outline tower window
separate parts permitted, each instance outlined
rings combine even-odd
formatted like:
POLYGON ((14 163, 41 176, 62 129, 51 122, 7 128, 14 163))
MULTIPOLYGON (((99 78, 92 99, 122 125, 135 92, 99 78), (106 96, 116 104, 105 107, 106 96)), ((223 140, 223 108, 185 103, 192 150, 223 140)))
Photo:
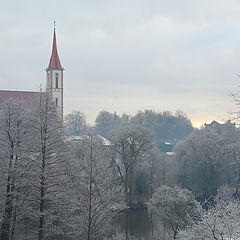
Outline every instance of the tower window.
POLYGON ((55 101, 55 106, 58 107, 58 98, 56 98, 55 101))
POLYGON ((59 74, 57 72, 55 75, 55 87, 58 88, 58 78, 59 74))
POLYGON ((47 73, 47 87, 50 88, 50 79, 49 81, 50 77, 49 75, 50 75, 48 71, 47 73))

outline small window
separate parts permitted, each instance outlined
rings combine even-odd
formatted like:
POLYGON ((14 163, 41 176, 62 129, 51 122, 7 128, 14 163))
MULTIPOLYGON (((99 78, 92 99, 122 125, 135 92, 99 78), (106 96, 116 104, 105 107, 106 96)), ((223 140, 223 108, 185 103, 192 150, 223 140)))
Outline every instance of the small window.
POLYGON ((58 98, 56 98, 55 101, 55 106, 58 107, 58 98))
POLYGON ((58 76, 59 76, 57 72, 55 75, 55 87, 58 88, 58 76))

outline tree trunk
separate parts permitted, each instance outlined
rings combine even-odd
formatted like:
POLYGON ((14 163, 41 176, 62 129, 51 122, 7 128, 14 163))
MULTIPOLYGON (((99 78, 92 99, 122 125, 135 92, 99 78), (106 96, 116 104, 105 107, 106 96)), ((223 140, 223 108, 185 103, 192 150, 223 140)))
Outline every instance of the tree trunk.
POLYGON ((92 190, 93 178, 92 173, 93 175, 93 165, 92 167, 93 161, 93 155, 92 157, 93 151, 92 147, 91 145, 90 152, 90 174, 89 191, 89 199, 88 216, 88 225, 87 236, 87 240, 91 240, 92 221, 92 190))
POLYGON ((174 231, 174 237, 173 235, 174 239, 175 240, 178 232, 175 230, 174 231))
POLYGON ((128 184, 129 186, 128 180, 129 182, 129 174, 127 169, 126 169, 125 184, 124 183, 125 191, 125 200, 128 205, 129 205, 129 191, 128 184))
POLYGON ((165 157, 163 157, 163 161, 162 172, 162 176, 163 180, 162 178, 162 184, 165 185, 166 183, 166 170, 165 161, 165 157))
POLYGON ((153 164, 154 166, 153 161, 153 157, 151 160, 151 165, 150 180, 150 198, 152 198, 153 192, 153 164))
POLYGON ((40 213, 39 220, 39 240, 43 240, 44 232, 44 224, 45 218, 44 214, 45 206, 45 179, 44 175, 45 167, 45 159, 43 159, 42 166, 42 170, 40 186, 40 202, 39 209, 40 213))
POLYGON ((11 238, 10 236, 10 238, 11 240, 15 240, 15 232, 17 220, 17 207, 14 207, 12 221, 11 238))
POLYGON ((133 171, 132 167, 130 167, 129 182, 129 205, 130 207, 133 203, 133 171))
POLYGON ((8 189, 8 193, 6 199, 5 208, 4 212, 3 219, 1 227, 1 233, 0 240, 9 240, 11 231, 11 227, 12 211, 12 197, 10 191, 9 193, 10 186, 9 182, 7 187, 8 189))
POLYGON ((0 240, 9 240, 11 232, 11 228, 12 212, 12 198, 11 187, 11 183, 12 177, 11 179, 10 173, 12 166, 12 160, 10 160, 9 165, 9 170, 7 182, 7 195, 6 197, 5 208, 2 222, 1 229, 1 233, 0 240))
MULTIPOLYGON (((15 239, 15 232, 17 220, 17 215, 18 207, 17 209, 18 196, 15 196, 15 206, 13 206, 13 197, 12 200, 12 215, 11 230, 10 239, 13 240, 15 239)), ((13 177, 11 191, 12 193, 15 192, 15 177, 13 177)))
POLYGON ((42 181, 41 184, 41 193, 40 206, 39 211, 40 209, 39 224, 39 240, 43 240, 43 236, 44 222, 44 206, 45 208, 44 203, 44 186, 42 181))
POLYGON ((130 239, 128 237, 128 213, 126 210, 125 215, 125 240, 126 240, 130 239))
POLYGON ((89 217, 88 221, 88 225, 87 236, 87 240, 90 240, 91 238, 91 231, 92 225, 91 227, 92 219, 92 212, 91 214, 92 210, 92 184, 90 181, 90 192, 89 207, 88 212, 89 214, 88 219, 89 217))
POLYGON ((238 197, 239 193, 240 179, 240 166, 238 166, 238 172, 237 185, 235 192, 235 197, 238 198, 239 196, 238 197))

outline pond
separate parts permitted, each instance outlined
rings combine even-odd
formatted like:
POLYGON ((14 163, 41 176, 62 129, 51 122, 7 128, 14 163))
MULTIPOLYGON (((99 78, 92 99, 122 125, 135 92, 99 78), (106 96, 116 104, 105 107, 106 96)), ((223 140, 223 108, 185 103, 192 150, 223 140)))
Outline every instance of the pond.
POLYGON ((154 221, 148 213, 148 210, 144 208, 140 208, 138 209, 129 209, 121 213, 120 217, 119 218, 116 223, 115 229, 115 233, 117 234, 121 234, 121 236, 125 237, 122 239, 129 240, 133 239, 136 240, 143 240, 168 239, 167 237, 168 233, 163 223, 154 221))

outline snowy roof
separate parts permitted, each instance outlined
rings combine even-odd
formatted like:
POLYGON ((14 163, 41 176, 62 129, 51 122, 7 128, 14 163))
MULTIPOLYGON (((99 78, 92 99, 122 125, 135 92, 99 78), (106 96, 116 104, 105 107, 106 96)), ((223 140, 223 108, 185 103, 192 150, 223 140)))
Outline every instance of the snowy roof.
POLYGON ((30 104, 32 102, 33 98, 37 96, 39 93, 40 92, 23 91, 18 91, 4 90, 0 90, 0 102, 11 98, 14 99, 18 99, 22 100, 28 104, 30 104))
MULTIPOLYGON (((79 141, 83 140, 87 138, 89 138, 89 136, 87 135, 83 135, 79 136, 72 136, 67 139, 67 141, 79 141)), ((103 145, 108 146, 112 145, 112 143, 107 139, 100 135, 94 135, 101 140, 102 140, 103 144, 103 145)))
POLYGON ((175 156, 176 155, 175 152, 167 152, 165 153, 169 156, 175 156))

